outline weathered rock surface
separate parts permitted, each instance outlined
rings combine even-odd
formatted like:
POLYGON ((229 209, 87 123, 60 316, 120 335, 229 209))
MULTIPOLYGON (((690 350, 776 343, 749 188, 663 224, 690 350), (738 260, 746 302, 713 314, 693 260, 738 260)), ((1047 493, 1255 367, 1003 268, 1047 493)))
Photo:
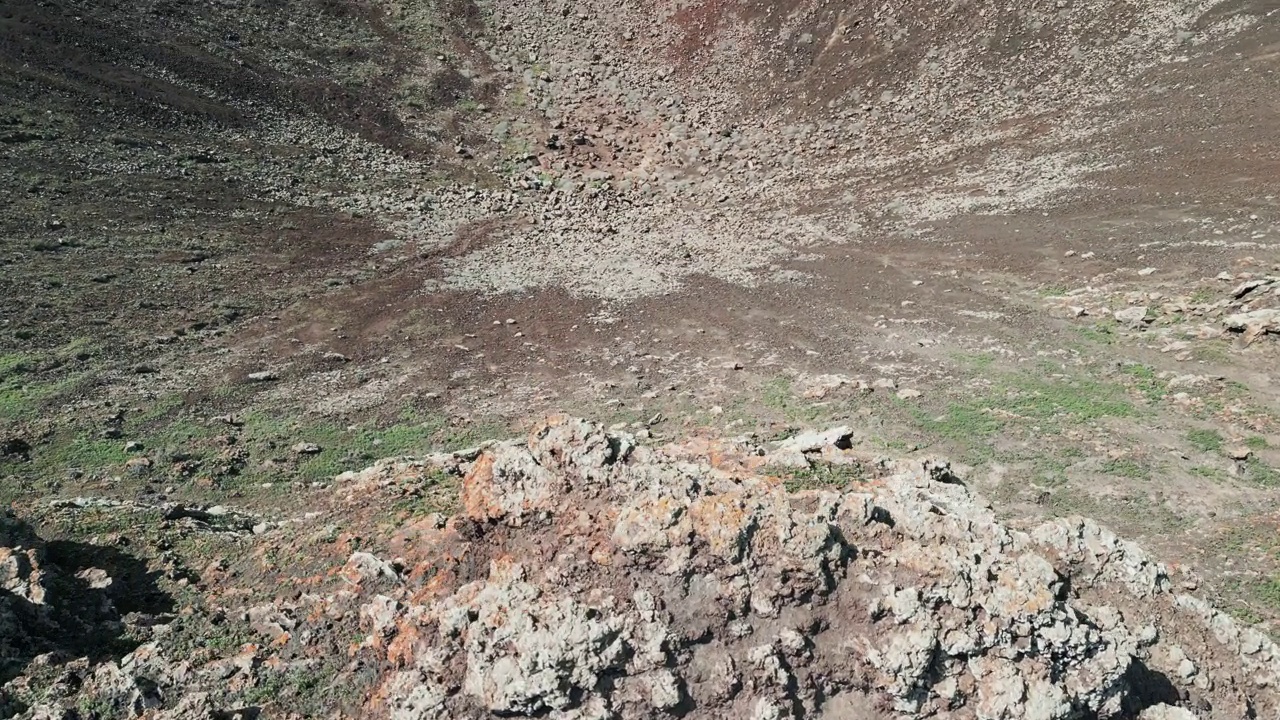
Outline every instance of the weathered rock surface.
MULTIPOLYGON (((450 466, 464 474, 464 512, 444 522, 405 527, 393 545, 416 564, 403 587, 370 598, 363 607, 367 642, 390 667, 367 710, 400 719, 531 715, 567 718, 695 717, 1200 718, 1275 717, 1280 653, 1268 639, 1174 588, 1164 567, 1088 519, 1060 520, 1023 532, 1005 526, 939 462, 874 463, 872 479, 848 489, 789 493, 763 470, 775 464, 768 454, 747 444, 646 447, 583 420, 557 419, 536 430, 526 443, 500 443, 450 466)), ((836 440, 849 434, 843 429, 803 441, 836 440)), ((374 479, 391 468, 383 465, 355 478, 374 479)))

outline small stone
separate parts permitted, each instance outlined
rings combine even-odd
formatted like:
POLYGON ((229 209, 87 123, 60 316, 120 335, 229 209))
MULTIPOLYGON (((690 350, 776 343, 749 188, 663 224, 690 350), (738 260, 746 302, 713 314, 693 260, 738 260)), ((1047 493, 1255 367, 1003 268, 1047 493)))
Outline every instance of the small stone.
POLYGON ((658 670, 649 678, 650 694, 650 699, 653 707, 664 710, 673 708, 679 705, 682 699, 682 695, 678 680, 673 673, 667 670, 658 670))
POLYGON ((347 563, 347 568, 358 577, 365 580, 376 580, 382 578, 396 580, 399 576, 394 566, 370 553, 358 551, 350 556, 347 563))
POLYGON ((1243 461, 1247 460, 1251 457, 1252 453, 1251 449, 1245 446, 1239 445, 1226 447, 1226 452, 1229 458, 1234 460, 1243 461))
POLYGON ((146 457, 134 458, 126 462, 125 466, 126 472, 132 475, 143 475, 149 473, 153 467, 153 463, 151 459, 146 457))
POLYGON ((791 713, 783 711, 784 709, 767 698, 760 698, 755 705, 751 716, 751 720, 783 720, 791 717, 791 713))
POLYGON ((1138 275, 1143 276, 1148 276, 1153 274, 1156 272, 1156 268, 1151 267, 1147 267, 1142 269, 1138 271, 1138 275))
POLYGON ((112 585, 113 580, 107 572, 98 568, 91 567, 80 571, 75 575, 79 579, 85 581, 89 588, 94 589, 106 589, 112 585))
POLYGON ((1114 319, 1119 322, 1134 326, 1140 325, 1148 322, 1147 315, 1149 308, 1146 306, 1134 306, 1118 310, 1113 313, 1114 319))
POLYGON ((306 442, 299 442, 291 448, 295 454, 304 455, 314 455, 319 453, 323 450, 320 446, 314 443, 306 442))
POLYGON ((807 640, 802 634, 793 629, 788 628, 783 630, 779 633, 779 645, 793 655, 799 654, 807 648, 807 640))
POLYGON ((124 447, 124 451, 128 453, 141 452, 144 448, 143 443, 135 440, 125 443, 124 447))
POLYGON ((257 372, 250 373, 245 377, 252 382, 267 382, 276 380, 277 376, 274 372, 268 371, 259 371, 257 372))
POLYGON ((897 397, 903 400, 916 399, 921 397, 924 395, 920 390, 909 388, 898 390, 897 397))
POLYGON ((1199 720, 1199 717, 1194 713, 1185 709, 1165 704, 1159 704, 1147 708, 1138 716, 1138 720, 1199 720))

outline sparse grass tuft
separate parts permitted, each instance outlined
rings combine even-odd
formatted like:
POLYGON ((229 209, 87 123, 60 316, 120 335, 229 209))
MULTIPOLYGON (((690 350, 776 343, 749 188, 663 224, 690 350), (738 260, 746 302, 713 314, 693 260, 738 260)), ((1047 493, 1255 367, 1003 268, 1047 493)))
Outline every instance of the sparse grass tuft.
POLYGON ((0 419, 14 421, 34 412, 36 405, 33 391, 25 382, 25 376, 33 370, 33 358, 26 354, 16 353, 0 355, 0 419))
POLYGON ((995 363, 995 356, 990 353, 983 352, 973 353, 968 353, 956 352, 952 356, 956 363, 976 371, 982 371, 990 369, 995 363))
POLYGON ((1246 462, 1247 472, 1247 477, 1256 484, 1266 487, 1274 487, 1280 484, 1280 473, 1269 465, 1255 458, 1251 458, 1246 462))
POLYGON ((1205 466, 1195 466, 1189 469, 1192 474, 1214 482, 1222 482, 1225 478, 1225 473, 1221 470, 1213 467, 1205 466))
POLYGON ((41 445, 34 457, 39 468, 54 472, 75 469, 91 474, 121 467, 129 457, 123 448, 123 441, 94 438, 80 437, 65 442, 59 441, 41 445))
POLYGON ((457 502, 459 482, 456 477, 434 470, 423 481, 413 494, 407 495, 392 504, 392 510, 397 513, 402 513, 409 518, 419 518, 435 512, 452 512, 457 502))
POLYGON ((1186 436, 1187 441, 1194 447, 1199 450, 1205 452, 1219 452, 1224 442, 1222 435, 1216 429, 1196 429, 1188 432, 1186 436))
POLYGON ((1272 610, 1280 611, 1280 578, 1272 577, 1256 584, 1253 589, 1253 595, 1268 608, 1272 610))
POLYGON ((1004 420, 994 415, 981 403, 951 403, 945 413, 939 416, 920 418, 921 424, 926 431, 949 440, 959 441, 985 438, 998 432, 1005 424, 1004 420))
POLYGON ((783 415, 786 419, 794 421, 811 421, 818 416, 819 411, 794 394, 790 378, 783 376, 776 376, 763 384, 759 391, 759 400, 766 407, 776 411, 783 415))
POLYGON ((87 340, 77 339, 60 348, 36 354, 28 353, 14 353, 0 354, 0 420, 14 422, 29 419, 50 403, 60 398, 75 394, 93 374, 82 371, 67 371, 64 366, 78 360, 86 359, 94 353, 94 347, 87 340))
POLYGON ((395 423, 380 426, 372 424, 358 427, 343 427, 327 421, 316 422, 290 417, 278 417, 257 413, 246 417, 244 430, 245 444, 251 448, 259 448, 282 456, 289 454, 289 448, 298 442, 316 443, 322 449, 317 455, 299 459, 297 470, 300 477, 309 480, 325 480, 345 471, 362 469, 378 458, 421 455, 438 450, 455 450, 475 444, 485 438, 502 436, 505 428, 495 423, 476 423, 460 426, 442 416, 432 415, 421 416, 407 412, 395 423))
POLYGON ((7 381, 14 377, 30 372, 32 360, 31 356, 24 353, 11 353, 9 354, 0 354, 0 382, 7 381))
POLYGON ((1122 387, 1088 379, 1045 380, 1037 377, 1017 376, 1000 385, 990 396, 950 404, 942 415, 929 417, 921 410, 916 417, 926 431, 950 440, 982 439, 994 435, 1015 419, 1030 420, 1045 426, 1067 423, 1087 423, 1106 418, 1136 416, 1138 410, 1128 401, 1122 387))
POLYGON ((1214 301, 1215 295, 1213 289, 1201 287, 1197 289, 1189 296, 1188 301, 1194 304, 1207 304, 1214 301))
POLYGON ((1253 450, 1261 450, 1269 448, 1269 444, 1266 438, 1261 436, 1250 436, 1244 440, 1244 444, 1249 448, 1253 450))
POLYGON ((782 468, 765 469, 767 473, 783 478, 785 487, 788 492, 798 492, 806 490, 827 489, 843 489, 867 479, 862 466, 852 464, 842 465, 822 463, 804 469, 782 468))
POLYGON ((1150 402, 1154 403, 1162 399, 1165 393, 1165 385, 1156 375, 1154 369, 1148 366, 1136 363, 1123 365, 1121 371, 1131 378, 1137 390, 1150 402))
POLYGON ((1080 326, 1076 327, 1077 332, 1086 340, 1097 344, 1106 345, 1110 345, 1114 343, 1116 338, 1114 330, 1114 323, 1097 323, 1091 326, 1080 326))
POLYGON ((768 380, 760 389, 760 401, 768 407, 780 410, 785 409, 792 402, 791 381, 782 375, 768 380))
POLYGON ((1113 385, 1085 379, 1061 381, 1046 381, 1038 379, 1028 379, 1016 389, 1016 395, 1007 407, 1017 414, 1039 420, 1063 420, 1065 415, 1078 422, 1089 422, 1109 417, 1132 417, 1138 412, 1113 385))
POLYGON ((1066 471, 1072 463, 1072 459, 1068 457, 1059 457, 1051 455, 1042 455, 1035 460, 1033 464, 1036 479, 1047 486, 1053 487, 1065 485, 1067 481, 1066 471))
POLYGON ((1208 341, 1198 343, 1190 350, 1193 358, 1199 361, 1207 363, 1226 363, 1232 358, 1228 346, 1223 342, 1215 342, 1208 341))
POLYGON ((1226 612, 1239 622, 1249 625, 1253 625, 1264 621, 1264 617, 1249 607, 1236 604, 1231 604, 1226 607, 1226 612))
POLYGON ((1133 479, 1145 480, 1150 478, 1150 468, 1146 465, 1135 460, 1127 458, 1107 460, 1103 465, 1102 470, 1105 474, 1133 479))

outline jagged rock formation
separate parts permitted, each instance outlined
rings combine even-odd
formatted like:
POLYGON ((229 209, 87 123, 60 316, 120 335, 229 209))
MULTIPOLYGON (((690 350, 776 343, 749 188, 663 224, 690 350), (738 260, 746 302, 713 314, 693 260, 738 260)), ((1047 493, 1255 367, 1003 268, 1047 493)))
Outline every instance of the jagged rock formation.
MULTIPOLYGON (((465 475, 462 513, 447 520, 435 518, 404 529, 395 543, 409 569, 399 590, 377 595, 362 606, 368 641, 389 666, 368 710, 400 719, 523 715, 571 718, 691 717, 810 718, 1239 718, 1276 716, 1280 651, 1257 631, 1244 630, 1200 600, 1181 593, 1166 568, 1089 520, 1060 520, 1023 533, 1005 526, 938 462, 886 462, 866 466, 867 478, 850 491, 816 490, 788 494, 777 479, 755 471, 773 461, 748 445, 650 449, 588 422, 563 419, 546 424, 525 443, 496 444, 479 453, 436 460, 465 475)), ((851 451, 808 445, 828 462, 866 462, 851 451)), ((404 466, 374 467, 356 480, 374 481, 404 466)))

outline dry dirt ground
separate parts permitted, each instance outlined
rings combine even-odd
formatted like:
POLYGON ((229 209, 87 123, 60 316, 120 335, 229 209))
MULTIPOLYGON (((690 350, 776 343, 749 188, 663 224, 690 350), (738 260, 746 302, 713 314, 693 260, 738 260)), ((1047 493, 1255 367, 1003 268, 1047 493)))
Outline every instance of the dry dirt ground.
MULTIPOLYGON (((234 619, 282 585, 281 574, 323 577, 326 561, 346 562, 356 536, 450 504, 449 492, 430 492, 295 536, 291 523, 336 488, 332 477, 394 455, 419 456, 524 433, 550 412, 565 411, 663 442, 701 434, 779 442, 809 429, 848 425, 856 449, 900 457, 944 456, 1010 527, 1085 514, 1204 579, 1199 592, 1243 622, 1275 635, 1280 617, 1280 402, 1271 378, 1280 356, 1280 126, 1280 9, 1272 2, 1036 0, 1011 9, 1000 3, 602 0, 584 2, 290 0, 204 3, 8 2, 0 16, 0 498, 55 547, 59 567, 113 566, 166 601, 121 608, 127 623, 96 646, 65 648, 67 657, 117 658, 164 617, 214 661, 257 637, 234 619)), ((44 647, 5 653, 6 708, 30 713, 57 678, 44 647)), ((277 713, 322 681, 319 669, 305 681, 234 689, 240 704, 277 713)), ((84 706, 79 717, 110 717, 109 709, 84 706)))

